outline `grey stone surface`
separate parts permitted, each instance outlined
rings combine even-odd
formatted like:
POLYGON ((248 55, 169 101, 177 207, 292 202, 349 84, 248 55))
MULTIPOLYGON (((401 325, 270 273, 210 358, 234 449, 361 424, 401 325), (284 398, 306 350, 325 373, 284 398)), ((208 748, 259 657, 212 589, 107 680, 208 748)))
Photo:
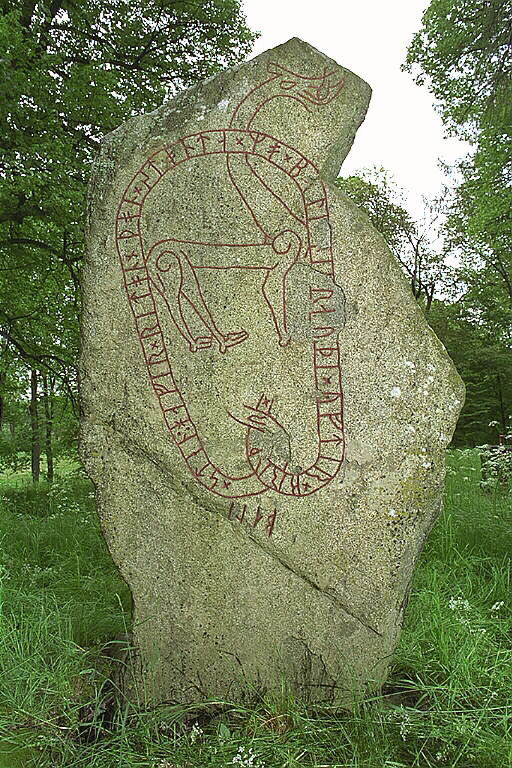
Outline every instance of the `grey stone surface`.
POLYGON ((134 595, 134 636, 144 664, 144 680, 150 700, 190 702, 211 695, 240 698, 251 688, 279 690, 283 682, 305 701, 343 703, 382 682, 397 639, 413 567, 441 503, 445 452, 462 403, 463 386, 441 344, 429 329, 391 252, 367 219, 332 183, 365 115, 371 92, 366 83, 296 38, 187 91, 152 113, 133 119, 105 138, 90 181, 88 256, 83 279, 82 456, 96 487, 102 526, 113 557, 134 595))

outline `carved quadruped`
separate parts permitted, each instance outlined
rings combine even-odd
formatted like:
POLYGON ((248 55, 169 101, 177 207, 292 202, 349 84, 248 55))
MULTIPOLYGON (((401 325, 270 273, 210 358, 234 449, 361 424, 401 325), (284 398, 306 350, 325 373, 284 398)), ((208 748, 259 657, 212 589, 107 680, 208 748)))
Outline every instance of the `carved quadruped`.
POLYGON ((267 64, 268 76, 248 92, 233 109, 228 128, 206 130, 185 136, 151 154, 130 181, 123 194, 116 216, 116 244, 125 286, 149 377, 170 434, 193 478, 212 493, 232 499, 263 495, 269 490, 285 496, 308 497, 332 481, 342 466, 345 448, 343 420, 343 400, 338 339, 340 324, 332 322, 343 299, 343 288, 334 282, 334 264, 327 192, 316 165, 299 150, 265 132, 251 128, 261 110, 273 99, 292 99, 301 104, 308 113, 338 98, 344 83, 329 67, 314 75, 296 73, 272 61, 267 64), (262 271, 261 291, 274 325, 277 345, 284 348, 293 343, 287 320, 287 277, 296 264, 305 264, 328 280, 332 288, 309 288, 309 327, 312 367, 316 391, 316 458, 307 468, 291 468, 289 461, 270 456, 261 435, 286 435, 272 408, 271 392, 243 404, 245 416, 231 416, 245 428, 245 471, 234 477, 209 458, 200 430, 192 418, 190 405, 179 389, 173 373, 172 356, 184 352, 168 349, 156 297, 160 297, 189 354, 196 354, 215 345, 222 355, 241 343, 250 344, 251 331, 220 328, 201 286, 201 270, 245 269, 262 271), (183 173, 189 163, 214 155, 224 162, 225 176, 251 216, 260 239, 237 244, 191 238, 186 240, 173 237, 173 221, 168 221, 169 236, 145 249, 142 221, 145 202, 158 192, 159 183, 171 174, 183 173), (282 190, 273 189, 271 176, 260 173, 266 164, 284 174, 302 201, 299 213, 288 205, 282 190), (278 226, 260 213, 253 201, 255 189, 270 197, 286 212, 287 224, 278 226), (202 332, 193 331, 192 318, 202 326, 202 332))

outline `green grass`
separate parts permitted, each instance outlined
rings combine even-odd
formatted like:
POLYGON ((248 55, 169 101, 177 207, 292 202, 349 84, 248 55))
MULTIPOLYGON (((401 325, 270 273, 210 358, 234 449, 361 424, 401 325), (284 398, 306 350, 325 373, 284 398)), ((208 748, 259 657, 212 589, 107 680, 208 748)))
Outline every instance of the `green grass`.
POLYGON ((110 561, 98 526, 91 486, 78 470, 68 467, 51 487, 42 482, 37 489, 17 478, 0 482, 0 768, 45 768, 65 766, 72 768, 226 768, 230 766, 272 768, 418 768, 505 768, 512 765, 511 643, 512 627, 510 553, 512 549, 512 495, 506 488, 481 489, 478 455, 474 450, 450 452, 444 512, 430 536, 415 575, 406 620, 389 681, 382 695, 364 702, 349 712, 309 712, 286 696, 254 700, 252 707, 241 707, 228 702, 199 702, 189 709, 164 706, 148 712, 123 703, 116 712, 109 706, 116 687, 107 680, 112 666, 105 653, 105 644, 127 630, 131 596, 110 561))
MULTIPOLYGON (((31 470, 29 468, 15 471, 10 469, 5 469, 0 472, 0 491, 5 488, 11 489, 14 488, 25 488, 32 484, 31 470)), ((79 464, 74 458, 60 458, 58 464, 58 475, 62 477, 79 470, 79 464)), ((41 471, 41 480, 45 479, 45 466, 44 462, 41 471)))

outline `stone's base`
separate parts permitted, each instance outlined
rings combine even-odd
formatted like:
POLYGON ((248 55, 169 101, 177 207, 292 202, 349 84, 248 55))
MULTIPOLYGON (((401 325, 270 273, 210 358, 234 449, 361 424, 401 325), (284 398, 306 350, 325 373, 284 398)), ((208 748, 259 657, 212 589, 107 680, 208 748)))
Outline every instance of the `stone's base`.
MULTIPOLYGON (((292 570, 265 542, 252 538, 243 526, 193 505, 184 514, 177 506, 161 503, 166 479, 148 465, 145 488, 133 484, 130 493, 135 511, 138 505, 153 509, 155 525, 151 550, 135 534, 131 545, 143 560, 133 560, 127 576, 132 587, 135 607, 134 624, 134 643, 143 653, 147 674, 145 678, 146 694, 156 702, 164 700, 188 703, 212 697, 239 699, 257 691, 279 692, 283 684, 300 699, 315 703, 345 703, 383 682, 390 654, 396 641, 396 630, 384 633, 372 626, 375 616, 351 616, 337 595, 309 581, 308 577, 292 570), (188 547, 177 549, 172 542, 183 538, 188 540, 188 547), (148 487, 162 490, 148 494, 148 487)), ((124 509, 123 524, 130 521, 130 510, 124 509)), ((136 519, 130 529, 136 531, 136 519)), ((169 503, 172 494, 164 495, 169 503)))
POLYGON ((91 179, 87 262, 83 278, 82 451, 85 466, 96 486, 102 525, 112 556, 131 589, 135 606, 134 639, 144 666, 131 665, 126 685, 142 686, 149 701, 190 703, 210 697, 239 700, 255 690, 279 693, 283 686, 308 703, 345 705, 382 684, 398 635, 414 563, 441 505, 445 452, 462 403, 462 384, 439 341, 431 333, 392 254, 365 217, 332 183, 367 109, 370 91, 365 82, 297 39, 189 90, 154 112, 128 122, 105 139, 91 179))

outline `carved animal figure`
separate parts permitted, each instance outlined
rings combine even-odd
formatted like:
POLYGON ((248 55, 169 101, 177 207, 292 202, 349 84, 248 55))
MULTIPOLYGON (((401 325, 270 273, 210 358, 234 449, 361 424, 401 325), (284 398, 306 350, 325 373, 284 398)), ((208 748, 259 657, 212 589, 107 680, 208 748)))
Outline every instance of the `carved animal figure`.
MULTIPOLYGON (((219 327, 202 293, 198 269, 221 268, 262 269, 265 274, 262 284, 262 293, 269 308, 280 346, 287 346, 291 340, 286 321, 286 278, 293 265, 308 256, 307 216, 305 210, 300 217, 293 213, 287 204, 262 176, 254 162, 254 145, 261 144, 261 134, 251 130, 252 123, 262 108, 275 98, 293 99, 309 112, 312 107, 321 107, 336 98, 342 85, 327 68, 317 77, 308 77, 295 74, 275 64, 269 64, 269 78, 252 90, 238 105, 230 121, 230 131, 236 133, 235 146, 239 151, 225 152, 225 162, 229 179, 259 230, 262 241, 238 245, 222 246, 214 242, 169 238, 154 244, 146 262, 154 286, 164 300, 175 325, 192 352, 210 347, 214 339, 221 353, 244 341, 248 336, 246 331, 227 331, 219 327), (277 229, 259 213, 252 200, 268 198, 268 205, 280 203, 285 224, 277 229), (200 319, 205 329, 204 335, 194 335, 188 317, 191 311, 200 319)), ((274 165, 273 155, 282 145, 274 142, 266 161, 274 165)))
POLYGON ((335 282, 327 194, 317 168, 298 150, 252 126, 257 115, 273 99, 292 99, 309 113, 337 98, 343 83, 328 68, 314 76, 298 75, 276 64, 268 65, 268 77, 250 91, 235 108, 228 128, 208 129, 186 136, 152 154, 132 178, 124 193, 116 216, 116 242, 127 294, 150 380, 168 430, 192 476, 212 493, 232 499, 258 495, 269 489, 283 495, 306 496, 315 492, 335 478, 344 460, 343 408, 337 324, 329 321, 340 305, 341 289, 335 282), (247 340, 248 332, 221 328, 205 298, 200 281, 200 269, 261 269, 263 274, 261 289, 273 322, 279 345, 285 347, 291 342, 287 318, 286 281, 292 267, 301 261, 319 283, 309 287, 310 328, 316 407, 317 457, 309 467, 291 466, 286 433, 273 412, 273 398, 263 394, 255 404, 245 403, 246 416, 234 417, 245 429, 245 472, 237 477, 229 474, 211 460, 172 372, 172 365, 160 321, 161 301, 191 353, 211 347, 214 341, 221 353, 247 340), (165 175, 182 172, 187 163, 212 154, 223 162, 235 195, 251 216, 259 236, 246 242, 225 244, 169 235, 147 246, 143 231, 143 203, 165 175), (273 184, 271 169, 289 184, 273 184), (292 188, 300 204, 290 205, 287 195, 292 188), (263 215, 259 211, 271 211, 278 206, 279 216, 263 215), (258 208, 251 202, 257 194, 258 208), (203 328, 197 332, 198 318, 203 328))

